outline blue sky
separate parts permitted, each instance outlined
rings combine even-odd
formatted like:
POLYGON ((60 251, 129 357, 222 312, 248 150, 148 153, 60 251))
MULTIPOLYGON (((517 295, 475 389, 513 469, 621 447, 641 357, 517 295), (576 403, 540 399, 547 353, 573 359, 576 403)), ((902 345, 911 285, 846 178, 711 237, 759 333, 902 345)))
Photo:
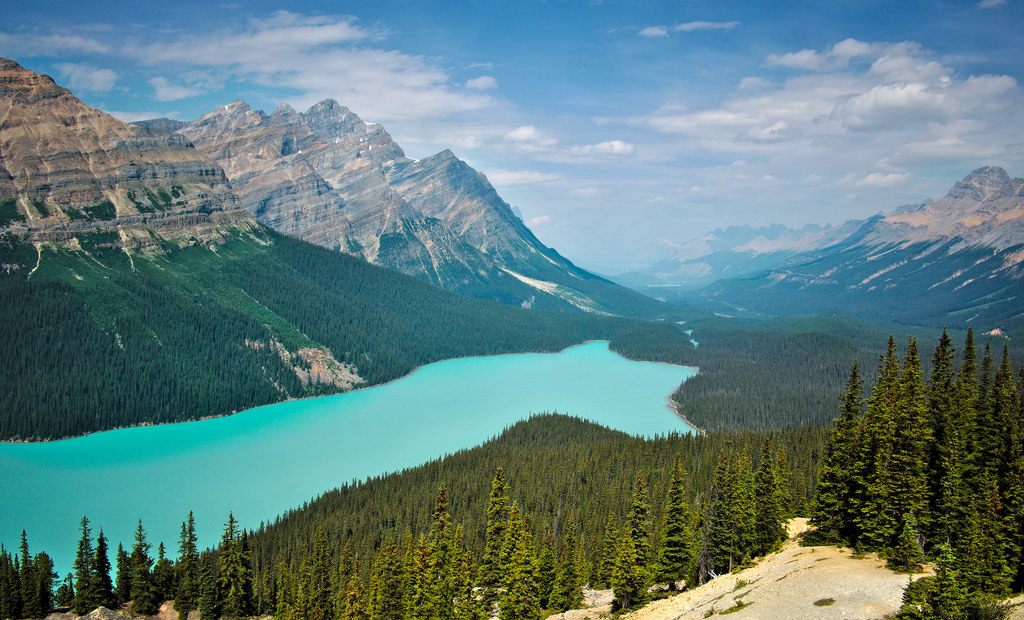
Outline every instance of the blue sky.
POLYGON ((189 121, 238 97, 269 113, 282 101, 300 110, 331 96, 369 122, 382 123, 410 157, 424 157, 447 147, 486 175, 543 241, 585 265, 610 273, 640 267, 672 252, 673 245, 727 225, 834 224, 944 194, 951 184, 980 165, 1003 165, 1012 176, 1024 176, 1024 15, 1020 0, 976 0, 969 2, 762 2, 683 0, 668 2, 566 1, 390 1, 197 3, 4 1, 0 54, 53 77, 88 103, 129 121, 162 115, 189 121))

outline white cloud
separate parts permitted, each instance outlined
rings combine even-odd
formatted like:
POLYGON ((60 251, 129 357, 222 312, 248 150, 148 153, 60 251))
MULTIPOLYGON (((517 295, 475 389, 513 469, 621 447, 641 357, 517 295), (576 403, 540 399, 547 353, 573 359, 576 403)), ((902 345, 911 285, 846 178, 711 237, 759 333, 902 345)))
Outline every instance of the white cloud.
POLYGON ((248 80, 264 86, 292 89, 300 93, 287 101, 299 110, 326 98, 334 98, 368 118, 379 121, 430 119, 436 122, 471 111, 484 109, 496 104, 493 99, 479 92, 468 93, 454 88, 448 73, 429 58, 378 48, 386 32, 365 27, 354 18, 343 16, 306 16, 280 10, 269 18, 252 20, 245 26, 200 35, 184 35, 173 39, 129 45, 126 51, 148 65, 216 72, 220 83, 231 79, 248 80))
POLYGON ((499 170, 486 173, 487 178, 495 185, 514 185, 535 184, 548 182, 560 179, 559 175, 531 170, 512 171, 499 170))
POLYGON ((906 182, 910 177, 909 173, 883 173, 875 172, 867 175, 855 183, 857 186, 880 187, 891 187, 906 182))
POLYGON ((680 32, 688 32, 700 30, 729 30, 734 28, 741 23, 737 21, 721 22, 697 21, 676 24, 673 28, 673 31, 680 32))
POLYGON ((1007 5, 1007 0, 981 0, 976 6, 980 9, 1002 8, 1007 5))
POLYGON ((979 144, 1004 145, 1019 144, 1024 138, 1020 117, 1024 96, 1018 82, 1008 74, 958 77, 954 68, 934 59, 932 53, 913 42, 891 43, 869 43, 848 39, 823 50, 808 50, 769 57, 766 64, 803 70, 796 75, 775 84, 759 79, 745 78, 733 94, 715 106, 694 110, 682 104, 666 104, 637 122, 682 140, 680 148, 701 149, 743 156, 755 154, 781 165, 800 165, 813 168, 828 164, 837 169, 871 170, 875 162, 898 153, 911 156, 905 145, 933 143, 975 145, 979 144))
POLYGON ((54 65, 66 87, 73 91, 83 91, 101 93, 109 92, 116 83, 118 76, 116 72, 110 69, 97 67, 82 63, 58 63, 54 65))
POLYGON ((526 152, 534 152, 549 151, 556 147, 558 140, 532 125, 524 125, 507 132, 503 138, 514 145, 516 149, 526 152))
POLYGON ((485 90, 497 88, 497 82, 495 78, 489 75, 486 75, 471 79, 465 83, 466 88, 477 90, 485 90))
POLYGON ((658 37, 668 37, 668 29, 664 26, 650 26, 642 29, 639 33, 641 36, 653 38, 658 37))
POLYGON ((31 32, 22 31, 14 33, 6 33, 0 32, 0 55, 8 57, 38 56, 49 57, 59 57, 68 54, 82 53, 87 54, 106 54, 111 52, 112 48, 108 45, 91 38, 68 33, 42 34, 31 32))
POLYGON ((543 225, 551 221, 551 217, 547 215, 542 215, 530 219, 526 223, 527 226, 533 228, 531 227, 539 226, 543 225))
POLYGON ((640 36, 656 38, 669 37, 669 32, 689 32, 705 30, 731 30, 741 23, 737 21, 722 22, 700 21, 692 21, 690 22, 680 23, 670 27, 660 25, 656 26, 648 26, 639 31, 640 36))
POLYGON ((612 140, 595 144, 575 146, 569 149, 570 156, 579 157, 612 156, 625 156, 632 155, 635 151, 635 145, 619 140, 612 140))
POLYGON ((191 97, 202 93, 200 89, 171 84, 165 77, 159 76, 149 79, 148 83, 154 87, 154 98, 159 101, 172 101, 191 97))

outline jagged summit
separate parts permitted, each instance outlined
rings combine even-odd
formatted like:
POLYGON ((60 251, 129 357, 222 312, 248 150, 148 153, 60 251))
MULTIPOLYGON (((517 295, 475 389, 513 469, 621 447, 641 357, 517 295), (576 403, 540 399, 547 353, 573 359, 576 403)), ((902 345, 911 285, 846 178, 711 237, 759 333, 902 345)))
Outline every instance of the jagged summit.
POLYGON ((658 305, 580 269, 538 241, 484 177, 448 149, 420 160, 410 159, 381 125, 366 123, 356 113, 332 99, 326 99, 299 113, 283 104, 270 116, 239 100, 217 109, 178 130, 201 151, 223 166, 244 207, 261 222, 284 233, 402 271, 457 292, 516 305, 626 313, 625 298, 630 307, 658 305))
POLYGON ((954 200, 971 200, 976 201, 995 200, 1020 194, 1024 187, 1024 179, 1012 179, 1002 167, 986 166, 972 171, 969 175, 955 184, 947 194, 947 198, 954 200))

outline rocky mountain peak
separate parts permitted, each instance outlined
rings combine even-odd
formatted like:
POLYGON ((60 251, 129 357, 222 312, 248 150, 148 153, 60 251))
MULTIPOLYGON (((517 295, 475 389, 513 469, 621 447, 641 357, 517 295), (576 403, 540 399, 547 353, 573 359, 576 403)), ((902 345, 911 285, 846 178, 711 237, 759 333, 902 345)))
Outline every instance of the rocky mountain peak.
POLYGON ((189 145, 181 136, 130 125, 81 102, 71 92, 55 84, 50 77, 29 71, 5 58, 0 67, 0 203, 11 201, 0 228, 34 242, 70 240, 83 230, 117 228, 123 241, 144 229, 160 229, 170 235, 200 238, 196 226, 217 227, 217 221, 251 219, 240 211, 222 170, 189 145))
POLYGON ((298 114, 293 107, 286 103, 280 103, 272 114, 273 117, 294 117, 298 116, 298 114))
POLYGON ((1013 181, 1002 167, 986 166, 972 171, 969 175, 955 184, 946 196, 956 201, 965 199, 980 202, 986 200, 994 200, 1015 195, 1018 189, 1013 181))

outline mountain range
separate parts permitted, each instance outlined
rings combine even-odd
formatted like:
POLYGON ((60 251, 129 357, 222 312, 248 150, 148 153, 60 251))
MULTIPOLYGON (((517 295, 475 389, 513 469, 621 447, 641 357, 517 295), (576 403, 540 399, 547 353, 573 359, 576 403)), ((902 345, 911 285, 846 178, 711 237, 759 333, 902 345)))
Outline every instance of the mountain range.
MULTIPOLYGON (((612 339, 620 330, 646 329, 640 321, 585 312, 553 295, 549 298, 574 312, 546 312, 462 296, 334 249, 322 248, 277 232, 255 220, 232 186, 252 187, 257 182, 234 181, 184 135, 158 126, 131 126, 82 103, 71 92, 9 60, 0 60, 0 317, 0 339, 5 361, 0 367, 0 439, 48 439, 143 423, 169 422, 223 414, 284 399, 332 393, 388 381, 429 362, 461 356, 561 349, 588 339, 612 339)), ((639 307, 654 308, 662 305, 624 288, 620 298, 643 300, 639 307)), ((606 292, 623 288, 590 276, 606 292)), ((495 241, 491 253, 505 252, 495 241)))
POLYGON ((137 123, 152 132, 176 132, 223 168, 243 207, 260 222, 280 232, 334 250, 348 253, 465 295, 531 308, 652 316, 664 313, 664 306, 579 268, 537 240, 510 206, 502 200, 488 180, 448 150, 420 160, 408 158, 382 126, 362 121, 354 112, 332 100, 323 101, 300 113, 283 103, 270 116, 238 99, 189 123, 160 119, 137 123))
POLYGON ((1024 327, 1024 263, 1024 179, 1011 178, 1003 168, 987 166, 975 170, 954 185, 943 199, 903 207, 860 221, 850 221, 838 227, 806 227, 797 231, 779 226, 760 229, 733 227, 681 245, 675 255, 640 273, 624 275, 618 279, 648 293, 672 301, 682 300, 728 315, 788 315, 843 311, 875 321, 1007 331, 1024 327))

